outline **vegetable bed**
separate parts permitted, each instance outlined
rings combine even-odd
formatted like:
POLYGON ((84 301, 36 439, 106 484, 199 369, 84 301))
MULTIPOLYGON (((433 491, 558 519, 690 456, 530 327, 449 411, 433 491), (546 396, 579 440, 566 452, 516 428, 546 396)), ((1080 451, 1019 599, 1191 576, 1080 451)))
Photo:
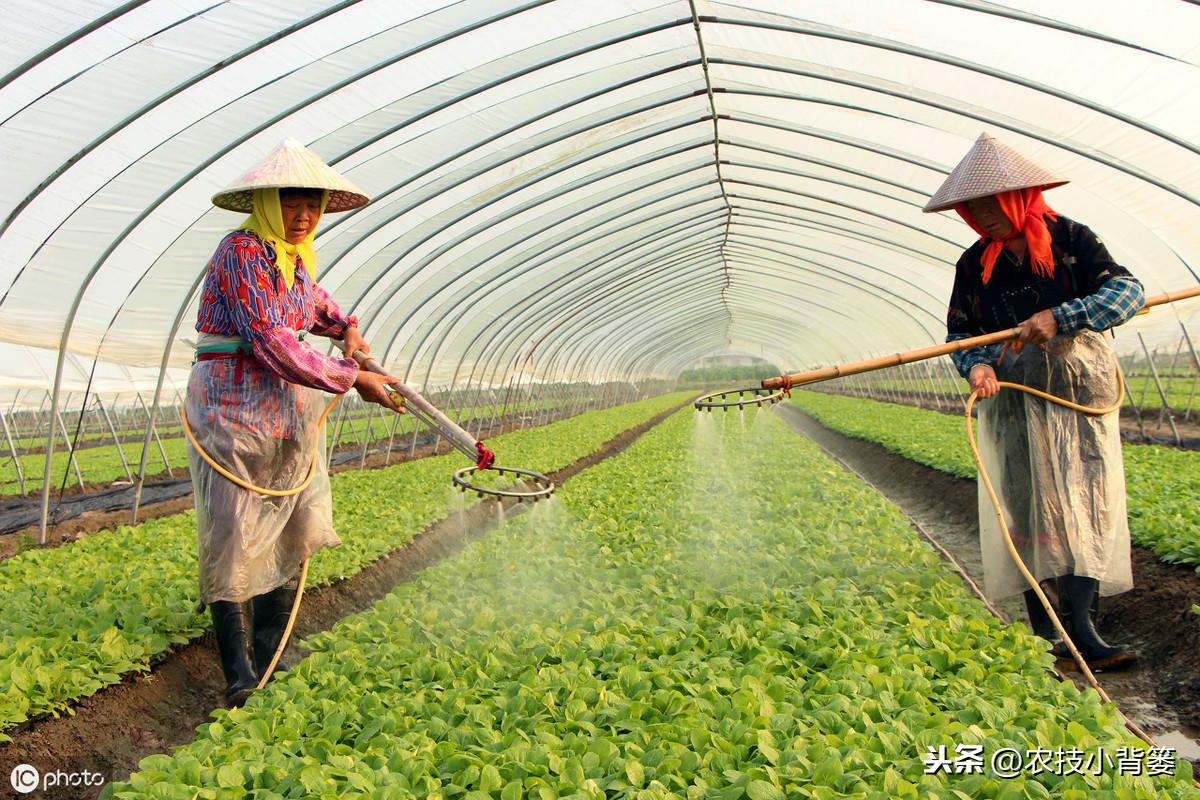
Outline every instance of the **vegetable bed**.
MULTIPOLYGON (((1129 521, 1132 541, 1155 552, 1164 562, 1192 565, 1200 572, 1200 452, 1177 450, 1157 445, 1124 444, 1123 449, 1127 487, 1129 521)), ((977 472, 966 437, 965 418, 907 406, 844 396, 806 391, 794 393, 793 402, 825 426, 848 436, 875 442, 903 457, 958 477, 975 479, 977 472)))
MULTIPOLYGON (((74 454, 85 484, 103 484, 126 479, 126 473, 115 443, 82 448, 74 454)), ((342 419, 338 431, 339 447, 354 444, 361 446, 365 436, 370 435, 372 442, 387 439, 392 430, 393 420, 381 413, 371 414, 369 409, 357 408, 354 416, 342 419)), ((159 429, 162 445, 172 469, 187 468, 187 444, 179 427, 159 429), (174 431, 176 435, 168 437, 168 431, 174 431)), ((45 457, 44 451, 19 455, 26 495, 41 491, 45 457)), ((66 474, 66 488, 78 486, 67 450, 59 439, 52 457, 51 484, 56 491, 66 474)), ((11 457, 5 449, 0 451, 0 495, 21 493, 21 485, 11 457)), ((142 452, 142 440, 139 436, 136 441, 123 442, 121 446, 129 470, 136 476, 142 452)), ((153 475, 167 469, 158 446, 152 439, 147 463, 147 475, 153 475)), ((521 406, 522 411, 540 411, 559 408, 568 404, 563 401, 549 400, 521 406)), ((482 419, 505 410, 505 405, 497 404, 473 409, 471 420, 482 419)), ((45 439, 27 440, 20 446, 45 446, 45 439)), ((401 429, 411 434, 413 420, 401 419, 401 429)), ((339 419, 338 413, 331 414, 330 437, 339 419)), ((470 421, 460 420, 462 424, 471 428, 470 421)), ((506 409, 511 413, 517 409, 510 406, 506 409)))
POLYGON ((1055 680, 1045 671, 1053 659, 1022 625, 1002 626, 917 537, 896 509, 770 416, 714 415, 701 422, 686 410, 640 438, 629 449, 575 477, 552 504, 543 504, 400 587, 372 609, 306 641, 314 653, 239 710, 218 713, 190 745, 145 759, 128 782, 105 788, 110 797, 125 798, 429 797, 434 798, 751 798, 1118 798, 1195 797, 1186 762, 1169 764, 1178 776, 1031 773, 1000 780, 987 769, 925 774, 931 749, 978 745, 988 755, 1002 748, 1111 752, 1137 744, 1095 694, 1055 680))
MULTIPOLYGON (((153 657, 200 634, 209 626, 208 617, 193 612, 198 599, 194 512, 188 512, 99 533, 62 547, 29 551, 0 562, 0 742, 10 739, 2 732, 36 715, 62 710, 72 701, 119 681, 125 672, 147 669, 153 657)), ((451 472, 466 463, 458 453, 399 464, 382 470, 346 472, 331 476, 335 499, 334 523, 344 542, 341 547, 319 551, 310 564, 309 586, 320 586, 350 575, 407 542, 429 524, 446 515, 451 472)), ((677 393, 582 415, 539 428, 517 431, 488 441, 506 463, 552 472, 596 450, 603 442, 685 400, 690 393, 677 393)))

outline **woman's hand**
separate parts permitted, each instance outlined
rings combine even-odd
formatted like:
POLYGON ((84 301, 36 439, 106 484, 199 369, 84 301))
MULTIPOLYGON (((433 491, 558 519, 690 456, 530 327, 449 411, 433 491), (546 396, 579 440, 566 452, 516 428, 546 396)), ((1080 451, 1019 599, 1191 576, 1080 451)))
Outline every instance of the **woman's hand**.
POLYGON ((1058 334, 1058 324, 1049 308, 1037 312, 1018 326, 1020 332, 1013 348, 1018 351, 1026 344, 1040 344, 1048 341, 1058 334))
POLYGON ((986 399, 998 394, 1000 387, 995 371, 989 364, 978 364, 971 369, 969 376, 969 383, 972 390, 978 394, 979 399, 986 399))
POLYGON ((400 383, 399 379, 393 376, 381 374, 360 369, 353 384, 360 396, 364 401, 378 404, 397 413, 405 413, 400 394, 389 391, 386 386, 392 383, 400 383))
POLYGON ((352 358, 355 352, 360 352, 368 356, 370 352, 370 348, 357 327, 347 327, 343 333, 342 339, 345 357, 352 358))

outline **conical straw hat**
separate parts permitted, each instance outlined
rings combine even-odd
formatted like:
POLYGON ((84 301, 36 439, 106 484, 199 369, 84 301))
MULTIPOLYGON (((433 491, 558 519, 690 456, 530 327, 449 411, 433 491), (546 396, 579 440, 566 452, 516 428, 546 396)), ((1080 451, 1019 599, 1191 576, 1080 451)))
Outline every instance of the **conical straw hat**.
POLYGON ((1068 180, 1042 168, 986 133, 982 133, 968 152, 950 174, 924 207, 924 212, 934 212, 948 209, 961 202, 1007 191, 1034 187, 1046 189, 1066 184, 1068 180))
POLYGON ((288 138, 261 162, 224 190, 212 196, 212 203, 220 208, 247 213, 253 212, 251 193, 254 189, 273 188, 309 188, 329 190, 330 194, 325 212, 340 212, 360 207, 369 203, 369 198, 364 192, 325 163, 320 157, 293 138, 288 138))

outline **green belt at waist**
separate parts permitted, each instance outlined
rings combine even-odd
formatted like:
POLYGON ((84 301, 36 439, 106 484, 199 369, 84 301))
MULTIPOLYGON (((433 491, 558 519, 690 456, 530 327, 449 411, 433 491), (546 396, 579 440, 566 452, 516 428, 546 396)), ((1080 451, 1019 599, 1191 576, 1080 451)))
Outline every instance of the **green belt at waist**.
MULTIPOLYGON (((230 337, 228 340, 204 345, 198 345, 195 350, 195 357, 205 354, 240 354, 248 356, 254 355, 252 346, 248 340, 230 337)), ((307 331, 301 331, 297 333, 297 340, 304 341, 307 331)))

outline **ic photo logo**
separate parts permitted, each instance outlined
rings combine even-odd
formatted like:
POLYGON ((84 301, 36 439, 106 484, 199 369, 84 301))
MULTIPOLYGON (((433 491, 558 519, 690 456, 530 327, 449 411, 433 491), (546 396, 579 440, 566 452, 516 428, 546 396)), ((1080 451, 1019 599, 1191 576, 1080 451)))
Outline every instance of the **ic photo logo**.
POLYGON ((39 771, 33 766, 26 764, 19 764, 10 772, 10 783, 13 789, 22 795, 36 790, 40 785, 41 777, 39 771))
POLYGON ((9 781, 13 789, 20 794, 27 794, 39 789, 44 790, 63 787, 84 787, 101 786, 106 782, 103 773, 86 771, 68 773, 58 770, 42 774, 36 767, 26 764, 19 764, 10 772, 9 781))

